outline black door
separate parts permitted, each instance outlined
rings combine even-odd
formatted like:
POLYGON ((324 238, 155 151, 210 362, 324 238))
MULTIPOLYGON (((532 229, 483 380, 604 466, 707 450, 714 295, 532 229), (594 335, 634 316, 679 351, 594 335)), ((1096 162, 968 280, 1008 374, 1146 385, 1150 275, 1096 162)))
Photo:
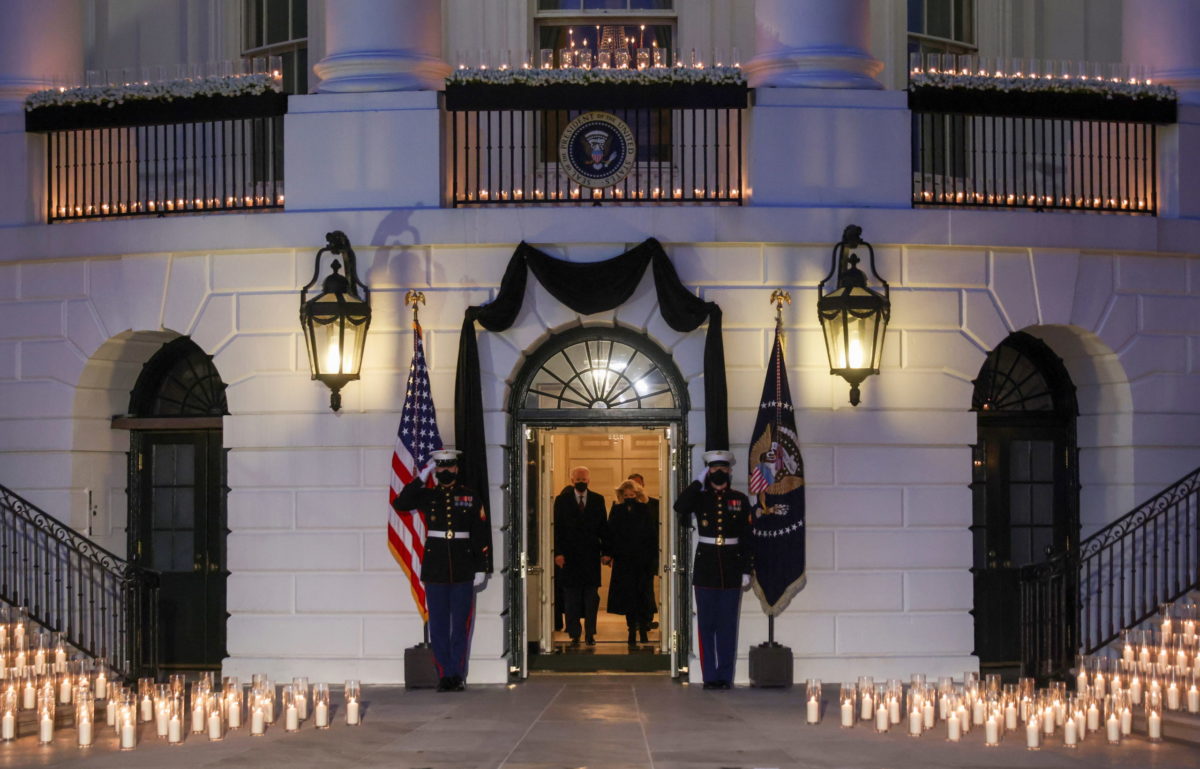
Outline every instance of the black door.
POLYGON ((131 549, 134 562, 161 574, 158 616, 160 665, 175 668, 217 668, 225 655, 226 608, 224 478, 220 430, 136 431, 131 432, 134 473, 131 489, 136 489, 137 499, 130 524, 131 549))
POLYGON ((975 650, 982 667, 1013 670, 1022 664, 1020 582, 1022 569, 1074 549, 1078 532, 1074 389, 1061 362, 1040 339, 1017 332, 991 353, 976 382, 974 410, 978 412, 978 442, 973 449, 972 487, 973 497, 973 558, 975 650))

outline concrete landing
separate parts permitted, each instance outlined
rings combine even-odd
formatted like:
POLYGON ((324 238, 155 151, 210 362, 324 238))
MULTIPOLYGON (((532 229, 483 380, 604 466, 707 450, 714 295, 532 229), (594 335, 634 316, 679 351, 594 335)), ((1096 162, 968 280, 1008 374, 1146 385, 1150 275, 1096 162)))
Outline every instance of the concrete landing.
POLYGON ((829 716, 818 726, 805 726, 802 689, 709 691, 672 682, 665 676, 541 675, 517 686, 475 686, 462 693, 409 692, 393 687, 366 687, 364 722, 360 727, 346 727, 338 710, 334 728, 319 732, 307 721, 298 734, 286 734, 278 724, 265 737, 251 738, 243 728, 217 744, 191 734, 184 745, 172 748, 154 739, 151 728, 141 727, 147 738, 132 752, 117 752, 111 730, 103 728, 97 745, 83 752, 74 746, 75 730, 60 730, 53 745, 39 748, 31 736, 0 746, 0 767, 89 767, 119 769, 159 768, 298 769, 305 767, 387 767, 391 769, 492 769, 716 769, 733 768, 822 769, 1060 767, 1155 767, 1159 769, 1198 769, 1200 756, 1195 747, 1169 743, 1150 744, 1138 736, 1119 747, 1110 747, 1093 735, 1076 751, 1055 744, 1030 753, 1017 738, 985 749, 980 728, 974 730, 959 745, 944 742, 944 727, 915 739, 898 730, 881 736, 862 726, 843 731, 829 716))

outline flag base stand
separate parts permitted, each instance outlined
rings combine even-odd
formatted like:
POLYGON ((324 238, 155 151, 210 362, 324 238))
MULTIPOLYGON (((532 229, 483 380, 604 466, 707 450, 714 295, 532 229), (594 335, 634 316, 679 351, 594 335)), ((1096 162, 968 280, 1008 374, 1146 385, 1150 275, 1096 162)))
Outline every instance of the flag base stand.
POLYGON ((751 687, 759 688, 785 688, 793 686, 794 661, 791 648, 771 641, 749 648, 749 675, 751 687))
POLYGON ((437 670, 431 646, 423 643, 405 649, 405 689, 423 689, 436 688, 438 684, 437 670))

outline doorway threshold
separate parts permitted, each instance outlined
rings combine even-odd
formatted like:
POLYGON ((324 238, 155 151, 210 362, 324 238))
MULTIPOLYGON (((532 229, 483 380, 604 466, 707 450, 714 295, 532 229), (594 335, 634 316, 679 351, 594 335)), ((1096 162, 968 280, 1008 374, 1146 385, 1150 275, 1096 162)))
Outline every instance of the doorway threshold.
POLYGON ((670 672, 670 655, 657 653, 601 654, 592 654, 585 650, 581 650, 568 653, 538 654, 529 656, 530 671, 593 673, 625 672, 636 673, 670 672))

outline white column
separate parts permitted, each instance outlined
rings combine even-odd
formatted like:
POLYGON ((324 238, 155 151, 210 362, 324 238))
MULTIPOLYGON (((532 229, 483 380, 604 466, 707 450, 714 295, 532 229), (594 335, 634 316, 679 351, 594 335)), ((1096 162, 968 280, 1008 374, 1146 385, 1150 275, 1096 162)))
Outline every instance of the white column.
POLYGON ((755 0, 756 56, 744 66, 751 87, 881 89, 882 85, 875 79, 884 65, 868 53, 870 0, 755 0))
POLYGON ((1126 63, 1147 65, 1153 80, 1175 87, 1183 104, 1200 104, 1200 3, 1195 0, 1125 0, 1123 7, 1123 58, 1126 63))
POLYGON ((53 86, 56 78, 79 77, 83 72, 83 10, 80 0, 0 0, 0 112, 20 112, 25 97, 32 92, 53 86))
POLYGON ((325 16, 326 56, 313 67, 320 80, 319 92, 354 92, 439 90, 451 68, 442 59, 441 0, 326 0, 325 16))

